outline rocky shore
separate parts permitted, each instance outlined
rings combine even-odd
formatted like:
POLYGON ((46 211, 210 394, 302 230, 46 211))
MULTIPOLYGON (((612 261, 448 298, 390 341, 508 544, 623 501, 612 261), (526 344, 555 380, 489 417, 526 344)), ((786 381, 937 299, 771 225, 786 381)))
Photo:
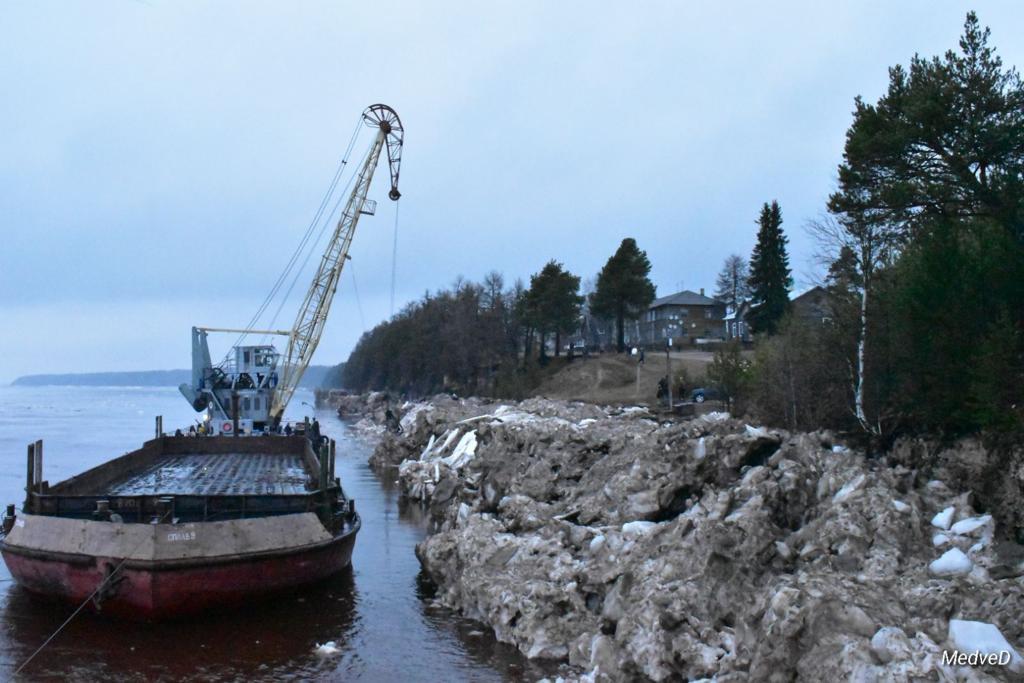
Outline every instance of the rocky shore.
POLYGON ((610 408, 538 399, 509 403, 442 398, 401 406, 401 434, 383 433, 370 464, 396 468, 403 493, 430 508, 438 529, 416 551, 442 602, 490 626, 500 640, 513 644, 528 656, 568 661, 581 680, 942 680, 1022 680, 1024 668, 1024 567, 1018 543, 998 540, 993 518, 974 509, 979 500, 941 464, 927 473, 903 464, 907 452, 870 460, 824 432, 795 434, 751 426, 719 412, 682 422, 663 422, 643 408, 610 408), (972 666, 948 660, 950 652, 1009 651, 1007 663, 972 666))

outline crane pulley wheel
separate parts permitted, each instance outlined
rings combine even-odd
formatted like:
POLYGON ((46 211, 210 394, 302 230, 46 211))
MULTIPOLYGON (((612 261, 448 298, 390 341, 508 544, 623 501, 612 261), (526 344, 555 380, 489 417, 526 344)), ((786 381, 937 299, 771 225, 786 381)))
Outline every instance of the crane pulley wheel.
POLYGON ((363 114, 363 121, 368 127, 381 129, 385 135, 391 178, 391 188, 387 196, 395 202, 401 197, 398 186, 404 131, 402 124, 396 112, 389 106, 377 103, 367 107, 363 114))

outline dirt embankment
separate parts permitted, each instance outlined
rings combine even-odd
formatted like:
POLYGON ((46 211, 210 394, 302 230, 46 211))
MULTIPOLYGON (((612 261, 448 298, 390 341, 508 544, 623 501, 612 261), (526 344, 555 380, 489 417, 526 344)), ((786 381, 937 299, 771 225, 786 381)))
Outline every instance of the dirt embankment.
POLYGON ((610 408, 537 399, 511 404, 445 399, 406 406, 402 435, 383 439, 372 459, 379 466, 398 465, 402 491, 430 506, 440 529, 416 549, 443 602, 491 626, 499 639, 513 644, 529 656, 561 659, 576 667, 582 680, 678 680, 716 677, 717 681, 776 680, 1018 680, 1024 670, 1024 565, 998 541, 993 518, 972 508, 972 495, 941 466, 929 474, 850 451, 826 433, 794 434, 751 427, 718 413, 676 424, 660 422, 642 408, 610 408), (943 663, 942 651, 993 648, 1004 638, 1013 655, 1008 665, 973 668, 943 663))
MULTIPOLYGON (((605 353, 586 358, 578 357, 545 380, 534 393, 540 397, 586 402, 605 405, 630 403, 653 404, 656 400, 658 381, 667 374, 665 353, 647 352, 643 364, 638 363, 637 358, 626 354, 605 353)), ((713 353, 698 351, 683 351, 672 353, 671 369, 674 376, 684 369, 693 382, 704 381, 707 367, 713 357, 713 353)))

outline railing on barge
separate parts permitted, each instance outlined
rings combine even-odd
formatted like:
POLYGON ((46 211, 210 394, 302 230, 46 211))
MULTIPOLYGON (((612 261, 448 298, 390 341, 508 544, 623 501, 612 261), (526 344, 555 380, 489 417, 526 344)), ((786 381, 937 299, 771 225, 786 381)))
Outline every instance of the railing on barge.
POLYGON ((354 515, 354 501, 346 498, 339 480, 335 478, 336 443, 331 439, 315 448, 304 436, 226 437, 161 436, 144 443, 141 448, 109 461, 51 487, 42 477, 42 441, 28 445, 25 512, 38 515, 135 523, 169 522, 178 523, 221 521, 309 512, 316 512, 327 528, 337 530, 345 518, 354 515), (156 463, 162 458, 174 455, 212 455, 239 452, 244 453, 301 454, 307 477, 307 491, 299 493, 183 494, 164 493, 117 495, 103 493, 103 489, 156 463))

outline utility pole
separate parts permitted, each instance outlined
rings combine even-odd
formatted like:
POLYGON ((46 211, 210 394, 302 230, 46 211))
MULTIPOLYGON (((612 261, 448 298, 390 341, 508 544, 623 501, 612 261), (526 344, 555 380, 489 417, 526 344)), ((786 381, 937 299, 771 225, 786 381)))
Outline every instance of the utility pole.
POLYGON ((672 338, 670 337, 666 339, 666 364, 668 399, 668 408, 671 413, 673 410, 673 398, 672 377, 670 352, 672 345, 672 338))

